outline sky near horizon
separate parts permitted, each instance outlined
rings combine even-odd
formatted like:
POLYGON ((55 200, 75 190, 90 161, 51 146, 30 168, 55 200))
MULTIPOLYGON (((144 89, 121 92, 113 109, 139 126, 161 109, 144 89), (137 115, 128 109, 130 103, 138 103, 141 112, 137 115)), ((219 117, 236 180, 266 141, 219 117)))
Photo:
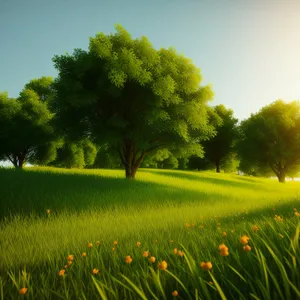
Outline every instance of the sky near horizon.
POLYGON ((240 120, 247 118, 264 106, 278 99, 289 101, 300 100, 300 0, 138 0, 27 0, 0 0, 0 91, 7 91, 10 97, 17 97, 20 91, 29 80, 43 76, 56 76, 57 72, 53 66, 52 57, 57 54, 72 53, 74 48, 88 49, 89 38, 99 32, 107 34, 115 32, 114 24, 120 24, 135 38, 145 35, 156 49, 174 47, 179 52, 192 59, 195 65, 199 68, 204 79, 202 85, 211 84, 215 95, 211 105, 223 104, 227 107, 233 109, 236 117, 240 120))

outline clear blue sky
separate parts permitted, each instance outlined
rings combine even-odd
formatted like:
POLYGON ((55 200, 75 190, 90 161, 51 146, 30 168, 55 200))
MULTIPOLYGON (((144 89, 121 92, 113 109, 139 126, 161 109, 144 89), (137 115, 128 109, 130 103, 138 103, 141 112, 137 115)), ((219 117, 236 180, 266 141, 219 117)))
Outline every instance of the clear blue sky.
POLYGON ((174 46, 179 52, 192 59, 201 70, 204 79, 203 84, 211 83, 215 94, 213 105, 222 104, 235 110, 235 116, 241 119, 247 118, 252 112, 256 112, 263 106, 280 98, 287 100, 300 100, 300 0, 150 0, 0 0, 0 91, 8 91, 10 97, 17 97, 21 89, 30 79, 42 76, 57 76, 51 59, 56 54, 71 53, 74 48, 87 49, 90 36, 94 36, 97 32, 114 33, 114 24, 119 23, 125 27, 133 37, 147 36, 155 48, 174 46))

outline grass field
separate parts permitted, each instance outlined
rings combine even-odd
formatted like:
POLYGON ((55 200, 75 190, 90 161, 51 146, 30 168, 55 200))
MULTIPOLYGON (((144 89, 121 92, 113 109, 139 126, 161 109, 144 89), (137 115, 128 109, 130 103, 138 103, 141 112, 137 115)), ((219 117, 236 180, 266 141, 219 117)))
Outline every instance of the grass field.
POLYGON ((276 181, 243 176, 200 172, 140 169, 134 182, 124 179, 124 170, 68 170, 49 168, 29 168, 22 171, 0 168, 0 299, 198 299, 300 299, 300 251, 299 247, 300 217, 300 182, 281 184, 276 181))

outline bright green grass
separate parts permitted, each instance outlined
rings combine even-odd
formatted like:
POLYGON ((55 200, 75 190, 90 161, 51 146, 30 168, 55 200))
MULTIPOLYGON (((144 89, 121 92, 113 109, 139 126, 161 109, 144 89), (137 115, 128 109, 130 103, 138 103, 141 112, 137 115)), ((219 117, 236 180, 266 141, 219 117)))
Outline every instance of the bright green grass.
POLYGON ((135 181, 124 180, 124 170, 66 170, 50 168, 29 168, 23 171, 0 170, 0 299, 14 299, 18 297, 18 289, 28 287, 27 296, 31 299, 96 299, 102 298, 113 299, 172 299, 172 290, 178 290, 180 299, 219 299, 224 294, 227 299, 300 299, 300 280, 299 217, 294 215, 293 207, 300 209, 299 199, 300 183, 294 182, 283 184, 271 180, 206 172, 190 172, 163 170, 140 170, 135 181), (74 262, 63 278, 57 274, 66 263, 67 254, 75 254, 74 262), (250 238, 249 245, 253 248, 249 254, 243 251, 239 238, 246 233, 250 238), (200 261, 212 261, 213 267, 209 273, 200 268, 200 261), (169 271, 157 271, 157 261, 167 260, 169 271), (218 246, 223 243, 229 248, 229 256, 221 257, 218 246), (153 266, 142 255, 145 250, 157 258, 153 266), (175 256, 172 251, 175 247, 185 252, 184 257, 175 256), (130 254, 134 261, 128 266, 124 258, 130 254), (283 217, 283 223, 273 219, 275 213, 283 217), (260 227, 256 234, 251 229, 254 224, 260 227), (118 241, 116 252, 112 250, 114 240, 118 241), (99 275, 91 275, 94 268, 99 269, 99 275), (86 248, 89 242, 94 243, 91 249, 86 248), (222 237, 222 231, 227 232, 227 237, 222 237), (87 257, 82 257, 81 252, 87 252, 87 257), (96 241, 101 241, 100 247, 96 247, 96 241), (45 213, 47 209, 51 210, 50 216, 45 213), (142 243, 141 247, 135 246, 138 241, 142 243))

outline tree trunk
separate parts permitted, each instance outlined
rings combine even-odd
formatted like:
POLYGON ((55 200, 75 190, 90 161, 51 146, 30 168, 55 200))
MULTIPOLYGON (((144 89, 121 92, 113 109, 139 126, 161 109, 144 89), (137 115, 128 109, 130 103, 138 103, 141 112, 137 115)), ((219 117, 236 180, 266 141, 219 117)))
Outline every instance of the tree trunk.
POLYGON ((221 172, 220 167, 220 161, 216 161, 216 172, 219 173, 221 172))
POLYGON ((137 151, 134 144, 132 141, 126 140, 122 149, 123 150, 118 150, 121 160, 125 168, 125 174, 126 178, 131 180, 135 179, 135 177, 136 173, 142 162, 146 154, 146 152, 145 151, 141 151, 141 155, 137 158, 138 150, 137 151))
POLYGON ((285 174, 282 170, 281 172, 277 174, 278 180, 280 183, 285 183, 285 174))

